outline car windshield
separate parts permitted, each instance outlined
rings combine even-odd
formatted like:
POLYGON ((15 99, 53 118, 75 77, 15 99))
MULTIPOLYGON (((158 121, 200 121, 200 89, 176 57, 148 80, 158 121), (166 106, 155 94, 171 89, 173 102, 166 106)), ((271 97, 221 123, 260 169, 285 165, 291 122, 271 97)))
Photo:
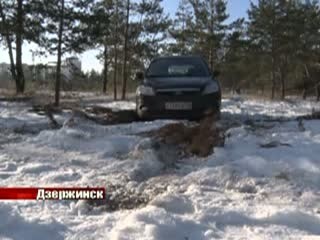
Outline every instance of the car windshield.
POLYGON ((156 60, 151 63, 149 68, 147 71, 147 77, 187 77, 185 76, 192 77, 205 77, 209 75, 208 69, 203 61, 199 58, 185 58, 167 59, 163 58, 165 59, 160 59, 156 60))

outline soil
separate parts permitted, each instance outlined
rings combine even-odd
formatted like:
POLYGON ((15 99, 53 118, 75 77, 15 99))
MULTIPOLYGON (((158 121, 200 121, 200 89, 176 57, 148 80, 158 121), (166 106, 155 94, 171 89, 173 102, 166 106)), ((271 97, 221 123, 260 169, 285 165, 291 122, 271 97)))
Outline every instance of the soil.
POLYGON ((157 130, 147 133, 147 135, 153 137, 162 143, 166 144, 179 146, 182 150, 188 154, 196 155, 202 157, 206 157, 213 153, 214 147, 223 147, 225 139, 224 135, 224 131, 218 127, 213 117, 208 117, 200 121, 200 123, 193 126, 188 126, 182 123, 177 123, 169 124, 157 130))

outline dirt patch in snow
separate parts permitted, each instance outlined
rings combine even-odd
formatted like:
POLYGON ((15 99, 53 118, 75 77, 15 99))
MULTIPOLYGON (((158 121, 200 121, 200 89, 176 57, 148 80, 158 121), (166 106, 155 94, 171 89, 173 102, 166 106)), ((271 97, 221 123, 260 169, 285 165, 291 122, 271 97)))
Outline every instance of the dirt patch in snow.
POLYGON ((200 123, 193 126, 188 126, 182 123, 175 123, 169 124, 157 130, 148 133, 146 134, 165 144, 178 146, 181 149, 188 155, 196 155, 201 157, 205 157, 209 155, 214 151, 214 147, 223 147, 225 139, 224 132, 222 128, 218 127, 213 117, 208 117, 200 121, 200 123))
POLYGON ((103 211, 112 212, 122 210, 130 210, 139 208, 145 206, 157 196, 165 191, 167 189, 164 187, 154 186, 150 184, 143 183, 134 187, 130 184, 116 184, 108 183, 106 187, 106 199, 97 201, 87 201, 86 204, 89 210, 97 209, 97 208, 103 211))
POLYGON ((132 122, 138 121, 138 117, 135 111, 133 110, 115 110, 111 108, 109 108, 98 106, 93 106, 85 109, 84 112, 89 118, 94 116, 100 119, 104 119, 104 124, 108 124, 131 123, 132 122))
MULTIPOLYGON (((108 125, 126 123, 130 123, 138 121, 138 116, 134 110, 117 110, 110 108, 98 106, 82 107, 70 103, 68 104, 64 104, 58 108, 50 104, 44 105, 34 105, 30 111, 36 113, 40 115, 45 115, 49 118, 51 123, 55 122, 54 115, 62 113, 64 111, 71 111, 72 113, 71 120, 76 117, 86 119, 84 120, 89 120, 98 124, 104 125, 108 125)), ((59 124, 53 123, 57 126, 59 124)))

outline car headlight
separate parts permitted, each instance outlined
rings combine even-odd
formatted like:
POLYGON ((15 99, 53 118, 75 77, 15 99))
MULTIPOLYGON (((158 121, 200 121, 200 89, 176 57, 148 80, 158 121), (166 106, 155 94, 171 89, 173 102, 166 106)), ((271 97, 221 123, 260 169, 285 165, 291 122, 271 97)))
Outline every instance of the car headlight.
POLYGON ((202 94, 204 95, 214 93, 219 92, 219 86, 217 82, 215 81, 213 81, 209 83, 205 88, 202 94))
POLYGON ((136 95, 141 96, 141 95, 146 96, 154 96, 155 94, 155 93, 152 87, 146 86, 142 86, 144 85, 140 86, 137 88, 136 95))

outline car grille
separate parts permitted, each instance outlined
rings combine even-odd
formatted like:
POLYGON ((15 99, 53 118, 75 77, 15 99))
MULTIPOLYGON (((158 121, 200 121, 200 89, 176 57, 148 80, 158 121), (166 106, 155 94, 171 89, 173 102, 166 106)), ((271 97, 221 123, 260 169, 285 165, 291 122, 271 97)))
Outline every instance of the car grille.
POLYGON ((201 92, 200 89, 181 89, 167 90, 163 89, 165 90, 157 90, 156 93, 159 96, 195 96, 200 95, 201 92))

